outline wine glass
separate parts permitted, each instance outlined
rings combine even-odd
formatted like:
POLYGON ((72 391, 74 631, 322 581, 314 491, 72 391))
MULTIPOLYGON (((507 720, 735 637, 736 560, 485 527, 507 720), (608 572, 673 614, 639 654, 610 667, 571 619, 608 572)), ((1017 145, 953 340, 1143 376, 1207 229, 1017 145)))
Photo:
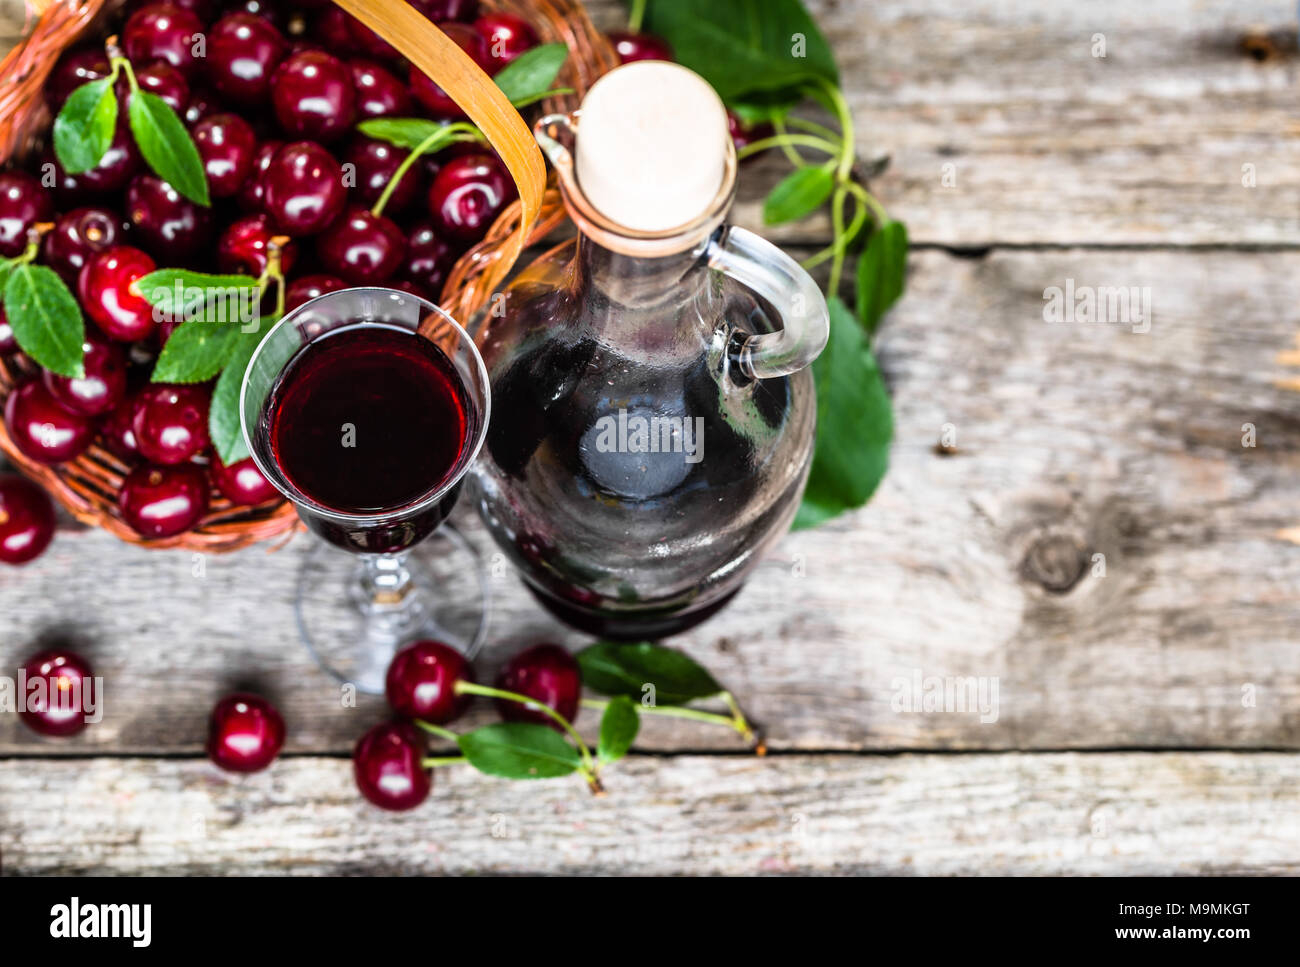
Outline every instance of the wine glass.
POLYGON ((374 286, 333 291, 307 302, 285 315, 264 337, 245 371, 240 404, 242 430, 257 468, 294 505, 305 525, 322 538, 304 559, 295 606, 301 635, 322 668, 366 693, 382 693, 389 661, 404 643, 423 638, 442 640, 473 658, 486 635, 489 589, 476 551, 446 520, 457 499, 463 479, 484 441, 490 413, 489 379, 473 339, 444 310, 411 293, 374 286))

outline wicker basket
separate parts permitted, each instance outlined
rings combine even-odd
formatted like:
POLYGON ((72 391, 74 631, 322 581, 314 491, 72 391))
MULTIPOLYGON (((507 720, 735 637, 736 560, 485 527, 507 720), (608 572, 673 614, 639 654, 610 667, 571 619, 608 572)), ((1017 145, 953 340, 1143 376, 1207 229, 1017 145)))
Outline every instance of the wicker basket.
MULTIPOLYGON (((17 449, 0 420, 0 449, 21 471, 38 482, 80 522, 105 529, 126 542, 149 548, 177 548, 208 552, 226 552, 292 533, 299 525, 295 510, 285 501, 250 507, 234 506, 214 490, 209 512, 196 529, 165 540, 145 540, 123 521, 118 508, 118 493, 130 467, 97 441, 77 459, 52 467, 33 462, 17 449)), ((43 94, 44 82, 61 53, 71 45, 104 30, 105 22, 118 12, 124 0, 28 0, 28 32, 0 63, 0 166, 27 158, 47 138, 51 119, 43 94)), ((558 82, 577 93, 544 101, 543 111, 570 110, 597 78, 617 64, 611 48, 591 23, 578 0, 480 0, 483 9, 516 13, 531 22, 543 42, 565 42, 571 53, 558 82)), ((487 301, 495 283, 519 245, 511 245, 520 229, 521 210, 519 201, 506 210, 482 242, 464 254, 453 268, 441 296, 441 304, 458 320, 466 320, 487 301)), ((538 242, 566 219, 552 175, 543 198, 540 216, 529 231, 528 243, 538 242)), ((21 356, 0 360, 0 409, 12 388, 34 375, 33 365, 21 356)))

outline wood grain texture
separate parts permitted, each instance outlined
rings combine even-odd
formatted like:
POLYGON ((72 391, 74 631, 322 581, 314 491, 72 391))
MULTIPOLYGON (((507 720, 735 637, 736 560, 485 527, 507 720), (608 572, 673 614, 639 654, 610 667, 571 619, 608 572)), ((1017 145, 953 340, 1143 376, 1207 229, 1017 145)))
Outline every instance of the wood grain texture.
POLYGON ((714 874, 821 873, 951 875, 1298 873, 1300 865, 1300 757, 1280 754, 868 756, 635 758, 610 769, 607 797, 595 800, 575 781, 510 782, 443 768, 430 800, 409 814, 384 814, 359 801, 346 760, 305 758, 283 761, 262 775, 233 779, 203 762, 164 760, 17 761, 0 763, 0 846, 5 874, 451 873, 714 874))
MULTIPOLYGON (((773 749, 1043 749, 1134 747, 1300 748, 1300 652, 1295 647, 1300 548, 1277 535, 1300 517, 1300 435, 1296 395, 1274 384, 1291 370, 1271 361, 1291 344, 1300 253, 1000 252, 975 260, 929 251, 913 257, 911 291, 885 326, 879 355, 895 396, 898 427, 891 472, 870 506, 813 532, 791 535, 726 612, 677 642, 711 669, 766 729, 773 749), (1150 286, 1154 323, 1146 335, 1115 324, 1045 324, 1042 290, 1069 280, 1085 286, 1150 286), (914 676, 997 679, 997 721, 954 707, 935 713, 896 711, 896 681, 914 676), (936 453, 946 424, 955 436, 955 454, 936 453), (1258 446, 1241 446, 1246 423, 1257 427, 1258 446)), ((35 641, 67 634, 80 641, 108 682, 107 720, 70 744, 46 745, 0 714, 0 751, 198 752, 206 710, 223 690, 249 680, 278 698, 290 718, 292 751, 342 753, 382 710, 376 703, 344 710, 337 687, 313 666, 296 638, 290 601, 304 538, 275 555, 259 549, 208 559, 128 548, 101 533, 63 534, 46 556, 26 568, 0 570, 0 668, 10 675, 35 641)), ((511 575, 502 573, 485 673, 526 642, 549 638, 577 648, 585 641, 544 616, 511 575)), ((647 724, 641 747, 659 750, 738 749, 741 740, 723 729, 659 720, 647 724)))

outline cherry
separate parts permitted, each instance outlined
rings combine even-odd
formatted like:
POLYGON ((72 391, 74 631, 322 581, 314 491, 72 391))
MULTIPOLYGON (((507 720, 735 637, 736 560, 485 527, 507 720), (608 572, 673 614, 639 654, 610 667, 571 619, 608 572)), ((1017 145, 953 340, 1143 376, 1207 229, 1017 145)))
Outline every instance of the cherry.
POLYGON ((186 260, 208 244, 212 231, 212 219, 210 210, 189 200, 166 182, 153 175, 139 175, 131 182, 126 195, 126 213, 133 227, 133 238, 152 254, 170 260, 186 260))
POLYGON ((356 111, 361 118, 408 115, 411 110, 411 98, 406 86, 386 68, 375 61, 357 58, 350 61, 349 66, 356 94, 356 111))
POLYGON ((242 12, 265 18, 279 29, 283 29, 287 19, 285 11, 267 0, 238 0, 238 2, 227 5, 230 11, 242 12))
POLYGON ((193 50, 194 36, 203 32, 203 24, 193 12, 171 3, 157 3, 139 9, 128 18, 121 34, 123 46, 128 58, 136 65, 143 65, 159 59, 188 75, 196 68, 193 50))
POLYGON ((226 466, 215 453, 210 468, 210 474, 217 489, 235 505, 254 506, 280 497, 279 493, 260 471, 251 456, 226 466))
POLYGON ((331 4, 328 8, 312 16, 312 34, 322 46, 338 55, 342 55, 352 52, 356 46, 349 29, 350 15, 338 7, 331 4))
POLYGON ((192 91, 181 119, 188 127, 192 128, 208 116, 221 111, 221 106, 215 94, 207 89, 192 91))
POLYGON ((125 187, 140 168, 140 155, 126 124, 120 121, 108 150, 94 169, 75 175, 68 174, 59 163, 51 148, 47 148, 42 158, 42 170, 47 164, 53 166, 55 189, 64 200, 84 199, 88 196, 112 194, 125 187))
POLYGON ((56 64, 45 83, 45 94, 52 112, 56 114, 70 94, 78 87, 91 81, 109 77, 111 73, 111 66, 102 46, 95 46, 75 48, 65 53, 56 64))
POLYGON ((265 209, 275 222, 277 229, 291 236, 301 236, 315 234, 330 225, 338 216, 346 201, 342 170, 338 162, 321 146, 309 141, 298 141, 284 146, 273 158, 265 173, 265 209))
POLYGON ((405 292, 430 302, 437 302, 437 293, 406 279, 390 280, 384 284, 396 290, 405 292))
POLYGON ((347 30, 353 46, 368 56, 384 59, 400 59, 402 55, 399 51, 358 19, 348 13, 347 18, 347 30))
POLYGON ((478 17, 479 7, 478 0, 410 0, 411 4, 429 19, 442 26, 445 21, 457 21, 470 24, 478 17))
POLYGON ((74 284, 81 270, 92 255, 107 248, 122 242, 129 230, 129 224, 107 207, 81 207, 58 216, 53 228, 44 237, 42 243, 42 261, 60 273, 69 284, 74 284))
POLYGON ((350 206, 317 242, 317 255, 323 268, 355 285, 372 285, 382 283, 395 273, 405 256, 405 236, 395 223, 383 216, 376 216, 364 207, 350 206))
POLYGON ((347 282, 335 276, 324 274, 315 274, 300 277, 289 284, 285 295, 285 313, 291 311, 304 303, 327 293, 340 290, 348 287, 347 282))
POLYGON ((433 226, 444 237, 464 242, 474 242, 481 239, 506 206, 517 197, 517 190, 503 164, 490 154, 478 153, 451 160, 443 166, 430 187, 428 201, 433 226))
POLYGON ((355 781, 363 796, 373 804, 387 810, 400 811, 416 807, 426 799, 432 788, 432 775, 423 765, 426 746, 423 736, 409 723, 393 722, 376 725, 364 734, 354 748, 353 757, 355 781))
POLYGON ((24 564, 41 555, 51 542, 55 528, 55 516, 53 506, 47 493, 35 483, 17 473, 0 474, 0 561, 12 565, 24 564))
MULTIPOLYGON (((211 19, 213 12, 213 5, 212 0, 165 0, 177 6, 185 9, 196 15, 201 21, 206 23, 211 19)), ((143 7, 156 4, 160 0, 132 0, 127 6, 128 11, 133 12, 143 7)))
POLYGON ((406 256, 401 271, 405 278, 434 293, 440 293, 449 272, 457 258, 458 250, 444 239, 427 220, 414 224, 407 237, 406 256))
POLYGON ((473 26, 483 39, 492 65, 491 73, 495 74, 528 50, 539 45, 538 37, 527 21, 514 15, 503 13, 490 13, 478 18, 473 26))
POLYGON ((105 420, 101 428, 101 435, 106 446, 121 459, 130 462, 138 458, 139 454, 133 427, 136 400, 132 397, 126 399, 113 410, 105 420))
POLYGON ((172 465, 184 463, 204 450, 209 445, 208 416, 211 392, 203 385, 150 384, 137 395, 132 425, 138 451, 143 458, 157 464, 172 465))
POLYGON ((78 290, 82 305, 90 319, 110 338, 125 341, 141 341, 154 330, 153 306, 133 287, 135 282, 156 269, 153 259, 140 249, 118 244, 98 252, 88 259, 78 279, 78 290))
MULTIPOLYGON (((728 108, 727 113, 729 131, 737 152, 758 141, 773 137, 776 131, 770 123, 747 124, 734 112, 728 108)), ((748 161, 759 155, 752 155, 744 159, 748 161)))
MULTIPOLYGON (((409 155, 409 151, 380 140, 358 137, 350 145, 343 161, 354 166, 356 179, 355 197, 368 206, 373 205, 382 194, 399 167, 409 155)), ((412 165, 397 184, 385 207, 385 212, 391 214, 405 210, 421 192, 421 172, 417 163, 412 165)))
POLYGON ((36 223, 48 220, 52 216, 53 206, 49 194, 37 179, 21 171, 0 172, 0 256, 13 257, 22 253, 27 246, 29 229, 36 223))
POLYGON ((0 304, 0 356, 10 355, 18 351, 19 347, 3 306, 0 304))
POLYGON ((122 349, 97 334, 87 332, 83 345, 83 361, 85 376, 77 378, 63 376, 45 370, 41 376, 52 398, 73 413, 85 417, 100 416, 117 407, 125 397, 127 388, 127 358, 122 349))
POLYGON ((310 138, 323 142, 335 139, 350 129, 355 117, 355 90, 351 70, 339 59, 324 51, 305 50, 292 55, 282 62, 273 76, 271 88, 274 111, 282 128, 291 136, 310 138))
POLYGON ((386 697, 393 710, 401 716, 420 719, 435 724, 446 724, 462 714, 469 706, 473 696, 456 694, 455 687, 458 681, 474 681, 472 669, 462 653, 447 644, 432 640, 420 640, 400 650, 390 665, 386 679, 386 697))
POLYGON ((211 712, 207 752, 211 761, 224 770, 240 773, 258 772, 270 765, 282 749, 285 738, 285 724, 278 710, 263 697, 249 693, 236 693, 220 698, 211 712))
POLYGON ((122 484, 119 497, 119 508, 126 523, 144 538, 158 539, 174 536, 193 528, 207 511, 209 494, 207 479, 201 468, 192 463, 166 467, 140 466, 127 475, 122 484))
MULTIPOLYGON (((496 683, 498 689, 522 694, 550 708, 572 724, 578 712, 581 692, 581 675, 577 663, 568 651, 556 644, 538 644, 514 656, 499 673, 496 683)), ((502 718, 508 721, 532 722, 560 729, 557 722, 538 708, 496 698, 495 703, 502 718)))
POLYGON ((244 12, 226 15, 211 27, 208 37, 207 71, 211 84, 225 97, 247 104, 263 103, 269 94, 273 72, 286 53, 287 44, 280 32, 265 18, 244 12))
POLYGON ((19 702, 21 719, 32 730, 44 736, 65 737, 78 733, 86 727, 88 691, 96 687, 91 666, 85 659, 70 650, 59 648, 42 652, 28 659, 21 668, 29 689, 19 702), (38 688, 31 687, 38 680, 43 684, 38 688))
MULTIPOLYGON (((463 120, 466 116, 463 111, 441 87, 413 64, 409 70, 408 82, 416 99, 436 118, 448 120, 463 120)), ((482 36, 469 26, 457 23, 443 23, 439 25, 443 32, 467 53, 479 67, 488 72, 492 71, 493 64, 482 36)))
MULTIPOLYGON (((136 70, 137 82, 141 88, 158 96, 178 114, 184 114, 190 99, 190 90, 188 82, 183 73, 163 60, 136 70)), ((123 79, 118 82, 117 91, 123 115, 128 109, 130 90, 129 83, 123 79)))
POLYGON ((671 61, 675 58, 671 46, 663 39, 651 34, 643 33, 613 32, 607 35, 621 64, 650 60, 661 61, 671 61))
POLYGON ((249 174, 239 192, 238 201, 241 209, 252 212, 263 211, 265 203, 265 176, 275 155, 284 146, 284 142, 277 140, 263 141, 256 151, 249 174))
POLYGON ((203 162, 211 194, 215 197, 228 197, 238 193, 252 171, 257 150, 257 139, 251 126, 241 117, 232 113, 209 114, 197 123, 192 130, 193 138, 203 162))
MULTIPOLYGON (((254 214, 244 216, 234 221, 222 235, 217 244, 217 263, 221 272, 243 274, 259 279, 266 270, 269 259, 270 242, 275 235, 270 217, 264 214, 254 214)), ((281 271, 287 273, 296 261, 297 246, 289 242, 281 248, 280 257, 281 271)))
POLYGON ((41 380, 34 380, 11 391, 5 406, 5 420, 9 435, 20 451, 30 459, 43 464, 57 464, 73 459, 82 453, 91 443, 95 434, 95 426, 91 419, 72 413, 59 404, 41 380))

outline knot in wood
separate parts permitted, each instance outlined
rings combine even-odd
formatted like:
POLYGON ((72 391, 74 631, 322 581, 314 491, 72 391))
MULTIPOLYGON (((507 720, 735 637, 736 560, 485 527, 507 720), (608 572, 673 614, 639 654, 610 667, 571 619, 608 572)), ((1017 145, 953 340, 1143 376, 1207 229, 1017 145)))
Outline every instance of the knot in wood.
POLYGON ((1048 535, 1035 542, 1026 555, 1022 569, 1025 577, 1041 585, 1050 592, 1061 594, 1071 589, 1082 577, 1085 565, 1085 557, 1083 549, 1077 541, 1065 535, 1048 535))

